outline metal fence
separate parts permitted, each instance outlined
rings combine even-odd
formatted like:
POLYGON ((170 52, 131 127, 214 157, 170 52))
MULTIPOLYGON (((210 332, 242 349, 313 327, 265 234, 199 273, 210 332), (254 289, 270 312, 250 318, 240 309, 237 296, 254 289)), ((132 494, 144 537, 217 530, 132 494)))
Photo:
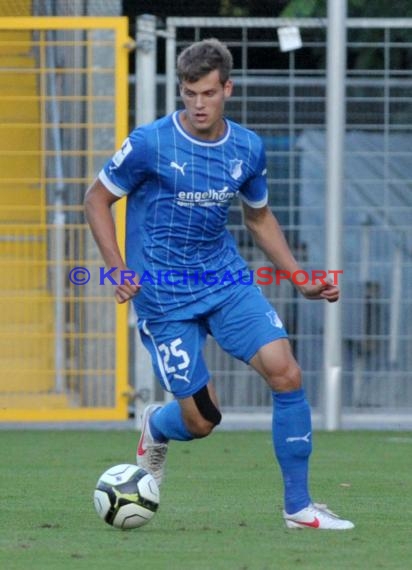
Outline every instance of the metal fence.
MULTIPOLYGON (((412 409, 411 346, 412 335, 411 296, 408 285, 411 281, 412 211, 412 72, 412 20, 348 19, 347 25, 346 109, 343 266, 344 273, 339 282, 342 288, 343 404, 345 422, 358 418, 387 420, 412 409)), ((224 40, 234 55, 234 95, 227 105, 227 116, 257 131, 262 137, 267 148, 270 204, 282 225, 292 248, 305 269, 323 269, 325 262, 325 198, 326 20, 295 20, 232 18, 168 18, 165 29, 155 30, 157 51, 165 55, 156 75, 157 113, 170 112, 179 105, 174 64, 175 55, 190 42, 212 36, 224 40), (277 30, 286 25, 298 26, 302 39, 302 49, 280 52, 277 30)), ((312 405, 320 413, 322 400, 324 305, 299 298, 288 284, 265 286, 264 291, 276 307, 289 329, 292 346, 303 369, 305 385, 312 405)), ((206 349, 209 366, 216 383, 221 402, 226 412, 246 413, 251 410, 265 414, 271 410, 268 390, 252 370, 224 354, 211 339, 206 349)), ((241 208, 239 203, 232 208, 230 224, 242 252, 252 268, 265 264, 263 255, 254 247, 241 224, 241 208)), ((150 38, 150 19, 142 18, 136 27, 150 38)), ((137 110, 144 95, 138 87, 137 110)), ((147 80, 143 90, 152 89, 147 80)))
MULTIPOLYGON (((134 366, 138 408, 146 401, 163 397, 151 378, 148 356, 137 347, 137 357, 127 362, 126 308, 115 311, 110 287, 98 287, 98 268, 102 263, 84 220, 81 204, 85 188, 127 133, 127 52, 131 46, 127 36, 127 20, 120 18, 0 18, 1 167, 0 172, 0 263, 3 275, 0 308, 0 418, 5 419, 118 419, 127 417, 128 365, 134 366), (92 273, 90 283, 82 288, 69 284, 68 272, 77 265, 87 265, 92 273)), ((346 421, 357 419, 389 421, 412 409, 411 356, 411 300, 408 285, 411 281, 412 149, 412 20, 347 20, 346 129, 342 296, 343 400, 346 421)), ((139 19, 137 50, 138 71, 137 116, 139 123, 179 106, 174 70, 176 53, 193 40, 214 36, 227 42, 235 57, 235 92, 227 107, 227 115, 260 133, 267 148, 270 202, 298 259, 307 270, 325 267, 325 198, 326 20, 298 20, 202 18, 169 18, 164 29, 151 28, 150 19, 139 19), (280 52, 276 29, 293 24, 299 27, 304 46, 296 51, 280 52), (158 70, 149 53, 160 54, 158 70)), ((292 346, 303 369, 307 392, 316 412, 322 411, 324 305, 299 298, 288 284, 263 286, 289 329, 292 346)), ((253 425, 269 420, 271 404, 267 387, 249 368, 224 354, 210 339, 205 352, 227 418, 253 418, 253 425)), ((267 264, 242 226, 240 204, 233 205, 229 226, 252 270, 267 264)), ((123 203, 118 208, 120 239, 123 235, 123 203)), ((30 3, 22 1, 19 9, 30 10, 30 3)), ((130 331, 136 327, 131 314, 130 331)))
MULTIPOLYGON (((0 420, 18 420, 126 419, 127 415, 128 368, 127 318, 126 307, 116 310, 111 287, 99 287, 98 268, 102 263, 84 218, 83 205, 84 192, 105 161, 121 143, 127 132, 127 67, 129 47, 126 18, 0 18, 0 105, 2 141, 0 184, 1 215, 0 234, 0 265, 2 272, 0 311, 0 420), (82 287, 74 285, 69 278, 70 270, 83 265, 91 272, 90 282, 82 287)), ((120 241, 124 232, 124 204, 117 208, 120 241)))

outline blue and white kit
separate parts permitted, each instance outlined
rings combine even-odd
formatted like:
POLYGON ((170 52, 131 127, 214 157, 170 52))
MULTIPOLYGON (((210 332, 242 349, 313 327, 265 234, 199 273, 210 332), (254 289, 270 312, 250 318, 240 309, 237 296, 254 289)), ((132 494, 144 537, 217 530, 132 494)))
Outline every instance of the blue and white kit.
POLYGON ((211 141, 198 139, 182 128, 178 111, 148 125, 135 129, 99 174, 99 179, 108 190, 118 197, 127 196, 126 239, 126 265, 138 274, 155 276, 173 271, 186 278, 143 284, 141 290, 133 301, 137 312, 143 340, 151 352, 155 368, 165 388, 182 397, 195 391, 191 381, 196 376, 196 383, 207 384, 208 373, 200 355, 206 333, 211 333, 228 352, 247 362, 260 347, 274 339, 285 337, 286 333, 273 308, 254 285, 247 286, 220 280, 226 274, 249 273, 245 262, 238 252, 234 239, 226 228, 229 206, 236 196, 254 209, 267 205, 266 162, 263 143, 255 133, 227 119, 225 134, 219 139, 211 141), (218 278, 206 285, 199 276, 211 271, 218 278), (189 324, 198 327, 194 333, 189 324), (248 336, 243 327, 248 325, 248 336))

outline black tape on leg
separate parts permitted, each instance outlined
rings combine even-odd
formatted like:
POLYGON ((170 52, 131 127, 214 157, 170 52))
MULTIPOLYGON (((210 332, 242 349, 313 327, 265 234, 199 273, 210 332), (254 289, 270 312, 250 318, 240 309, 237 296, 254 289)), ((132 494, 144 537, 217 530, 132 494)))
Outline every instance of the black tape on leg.
POLYGON ((209 393, 207 386, 205 386, 193 395, 194 400, 199 411, 203 418, 215 425, 217 425, 221 422, 222 416, 220 412, 211 399, 209 393))

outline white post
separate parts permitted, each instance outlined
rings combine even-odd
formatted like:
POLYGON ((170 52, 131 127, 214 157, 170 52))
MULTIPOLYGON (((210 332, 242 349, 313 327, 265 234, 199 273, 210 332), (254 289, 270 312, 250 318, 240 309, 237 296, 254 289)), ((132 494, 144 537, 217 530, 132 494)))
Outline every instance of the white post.
POLYGON ((64 381, 65 359, 65 342, 64 338, 65 324, 65 302, 64 297, 65 293, 64 272, 65 248, 65 239, 64 235, 65 227, 65 216, 64 209, 63 192, 56 188, 56 195, 54 207, 55 253, 55 375, 55 389, 56 393, 64 393, 65 389, 64 381))
MULTIPOLYGON (((370 279, 370 265, 369 261, 370 253, 370 233, 371 221, 367 217, 362 224, 362 230, 360 244, 360 280, 362 300, 362 305, 360 309, 363 313, 362 318, 362 322, 365 314, 365 308, 364 304, 367 290, 367 284, 370 279)), ((362 405, 362 396, 363 374, 365 367, 365 343, 363 337, 356 348, 354 358, 355 359, 353 377, 353 403, 355 407, 362 405)), ((360 332, 365 333, 366 328, 362 328, 360 332)))
POLYGON ((136 57, 136 124, 139 125, 147 124, 155 120, 157 107, 156 100, 156 71, 157 49, 156 26, 156 16, 145 14, 137 19, 137 31, 136 40, 137 44, 136 57))
MULTIPOLYGON (((136 40, 137 44, 136 59, 136 122, 137 126, 150 123, 155 120, 157 107, 156 98, 156 76, 157 54, 156 16, 145 14, 137 19, 137 29, 136 40)), ((150 353, 144 348, 138 330, 135 335, 135 350, 134 371, 135 379, 134 408, 136 428, 141 429, 141 415, 145 406, 154 401, 155 393, 155 379, 153 373, 150 353)), ((136 318, 134 308, 130 305, 129 320, 129 327, 136 330, 136 318)))
POLYGON ((166 37, 166 113, 169 114, 175 111, 176 107, 176 29, 174 25, 168 23, 166 37))
POLYGON ((398 362, 400 328, 401 308, 402 290, 403 286, 402 277, 402 252, 401 247, 396 247, 393 261, 391 293, 390 325, 389 348, 389 360, 391 365, 393 366, 398 362))
MULTIPOLYGON (((55 38, 50 30, 46 35, 48 43, 46 49, 46 61, 48 72, 48 94, 50 98, 48 115, 49 121, 52 125, 51 133, 53 148, 55 155, 53 162, 54 174, 56 181, 54 197, 54 240, 54 258, 55 265, 54 270, 55 278, 54 303, 55 335, 54 351, 55 357, 55 393, 61 393, 65 391, 65 379, 64 375, 65 365, 65 341, 64 337, 65 327, 65 270, 64 266, 65 256, 65 238, 64 234, 65 228, 64 193, 65 192, 60 125, 60 114, 57 99, 55 69, 56 68, 54 46, 50 43, 55 38)), ((48 13, 52 13, 51 4, 47 3, 48 13)))
MULTIPOLYGON (((342 210, 345 122, 345 81, 346 59, 346 28, 347 4, 346 0, 328 0, 327 68, 327 165, 326 188, 326 270, 342 270, 342 210)), ((341 303, 326 304, 325 311, 324 342, 324 424, 326 429, 330 431, 338 429, 340 425, 341 400, 342 362, 341 314, 341 303)))

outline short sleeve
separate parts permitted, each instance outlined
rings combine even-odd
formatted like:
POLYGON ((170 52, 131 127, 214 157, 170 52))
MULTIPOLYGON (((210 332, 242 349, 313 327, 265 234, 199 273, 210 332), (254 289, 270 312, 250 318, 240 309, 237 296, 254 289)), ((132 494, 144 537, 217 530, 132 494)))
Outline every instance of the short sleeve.
POLYGON ((258 136, 256 145, 257 155, 254 160, 253 170, 251 174, 245 181, 240 190, 240 197, 246 204, 253 208, 260 208, 266 206, 268 201, 268 195, 266 173, 267 173, 266 164, 266 159, 265 150, 261 140, 258 136))
POLYGON ((107 189, 116 196, 122 197, 128 194, 137 188, 145 179, 147 175, 147 160, 146 137, 143 129, 135 129, 123 143, 121 147, 104 166, 97 177, 107 189))

